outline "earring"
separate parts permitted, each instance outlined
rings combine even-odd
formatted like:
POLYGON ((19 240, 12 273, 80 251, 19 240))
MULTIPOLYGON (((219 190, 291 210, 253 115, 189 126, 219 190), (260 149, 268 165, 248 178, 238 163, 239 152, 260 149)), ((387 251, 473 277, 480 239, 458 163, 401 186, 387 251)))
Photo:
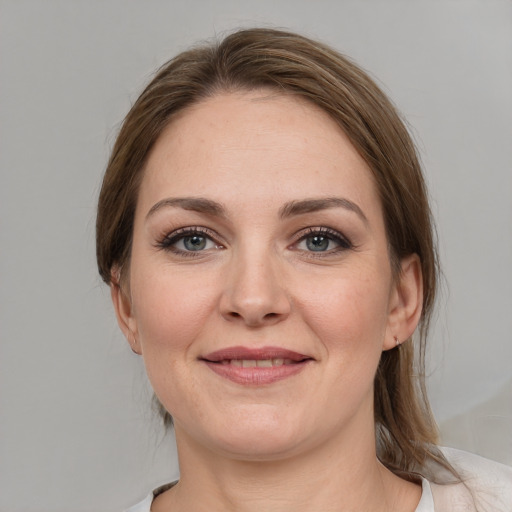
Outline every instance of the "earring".
POLYGON ((395 340, 396 347, 399 347, 401 343, 400 342, 397 336, 394 336, 394 340, 395 340))

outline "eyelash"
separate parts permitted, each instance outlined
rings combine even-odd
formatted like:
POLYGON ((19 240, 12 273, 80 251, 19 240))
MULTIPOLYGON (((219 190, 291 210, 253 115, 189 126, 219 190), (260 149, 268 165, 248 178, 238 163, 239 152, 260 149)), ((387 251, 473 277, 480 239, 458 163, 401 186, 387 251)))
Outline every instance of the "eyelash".
POLYGON ((348 238, 337 231, 326 227, 310 227, 298 234, 297 239, 293 244, 294 247, 313 236, 322 237, 339 245, 335 248, 324 251, 314 251, 302 250, 310 257, 316 258, 336 254, 343 251, 353 249, 354 247, 352 243, 348 238))
MULTIPOLYGON (((331 255, 347 250, 353 249, 353 245, 349 239, 337 231, 326 227, 310 227, 298 233, 295 240, 290 247, 294 247, 299 251, 308 255, 308 257, 317 258, 325 257, 331 255), (313 236, 322 237, 339 245, 336 248, 323 251, 317 251, 297 249, 297 246, 302 242, 313 236)), ((171 252, 184 257, 200 257, 203 250, 194 251, 192 250, 184 250, 176 248, 175 244, 187 238, 197 236, 205 238, 209 241, 214 243, 217 249, 221 249, 225 247, 217 241, 218 237, 216 233, 204 227, 195 226, 182 228, 164 236, 156 245, 158 249, 171 252)))
POLYGON ((191 227, 181 228, 166 235, 156 244, 159 249, 177 254, 177 255, 187 257, 199 257, 203 251, 188 251, 176 248, 175 245, 180 241, 195 236, 202 237, 214 243, 217 248, 223 248, 222 244, 216 241, 217 236, 216 233, 204 227, 195 226, 191 227))

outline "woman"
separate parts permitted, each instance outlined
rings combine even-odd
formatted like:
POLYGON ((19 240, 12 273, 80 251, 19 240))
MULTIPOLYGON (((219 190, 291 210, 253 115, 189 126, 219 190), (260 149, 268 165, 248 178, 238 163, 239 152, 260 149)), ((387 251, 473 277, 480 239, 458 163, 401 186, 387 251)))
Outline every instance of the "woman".
POLYGON ((438 267, 426 189, 413 143, 392 104, 361 69, 328 47, 295 34, 257 29, 237 32, 217 45, 196 48, 179 55, 160 70, 129 112, 113 150, 99 199, 97 226, 97 255, 100 274, 111 290, 118 321, 133 351, 142 356, 157 398, 175 425, 181 480, 154 492, 132 511, 310 511, 394 511, 510 510, 512 473, 503 466, 463 455, 462 462, 449 461, 436 446, 436 431, 421 379, 422 356, 435 296, 438 267), (415 349, 419 357, 419 374, 414 362, 415 349), (479 466, 477 481, 469 469, 479 466))

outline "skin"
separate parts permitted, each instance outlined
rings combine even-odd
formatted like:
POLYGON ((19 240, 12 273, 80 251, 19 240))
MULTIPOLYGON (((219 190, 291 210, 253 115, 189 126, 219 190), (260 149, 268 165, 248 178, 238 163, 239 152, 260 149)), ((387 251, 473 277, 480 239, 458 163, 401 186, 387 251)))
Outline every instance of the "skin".
POLYGON ((373 408, 373 379, 382 351, 411 336, 421 313, 421 267, 415 254, 403 260, 399 279, 392 275, 380 200, 369 169, 343 132, 327 114, 303 100, 267 91, 218 94, 180 113, 161 135, 147 160, 137 205, 127 285, 112 284, 112 297, 120 325, 134 351, 142 355, 149 378, 159 399, 174 418, 181 473, 180 484, 155 499, 152 510, 294 511, 319 510, 414 511, 421 494, 420 487, 391 474, 376 459, 373 408), (200 359, 208 353, 233 346, 258 347, 274 346, 302 353, 311 359, 298 374, 267 385, 241 385, 217 375, 200 359), (340 197, 344 201, 304 213, 289 210, 292 202, 340 197), (191 251, 190 227, 206 230, 204 249, 191 251), (192 203, 175 202, 177 198, 203 198, 222 206, 222 212, 192 203), (313 236, 324 236, 321 251, 313 243, 313 236))

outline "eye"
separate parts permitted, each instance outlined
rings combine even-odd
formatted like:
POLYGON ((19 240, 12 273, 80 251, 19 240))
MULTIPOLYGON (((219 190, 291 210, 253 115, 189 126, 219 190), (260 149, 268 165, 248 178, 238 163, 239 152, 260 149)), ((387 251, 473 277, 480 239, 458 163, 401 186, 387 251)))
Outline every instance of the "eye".
POLYGON ((214 243, 205 236, 198 234, 188 236, 184 236, 176 241, 174 245, 177 249, 191 251, 201 251, 214 246, 214 243))
POLYGON ((296 245, 297 249, 305 252, 328 253, 338 252, 344 250, 349 249, 353 246, 348 239, 336 231, 328 228, 310 228, 307 232, 300 237, 296 245))
POLYGON ((205 228, 193 227, 195 228, 182 228, 167 235, 165 237, 157 246, 161 248, 178 254, 191 256, 195 253, 206 251, 213 249, 219 249, 223 247, 215 241, 210 231, 205 228))

